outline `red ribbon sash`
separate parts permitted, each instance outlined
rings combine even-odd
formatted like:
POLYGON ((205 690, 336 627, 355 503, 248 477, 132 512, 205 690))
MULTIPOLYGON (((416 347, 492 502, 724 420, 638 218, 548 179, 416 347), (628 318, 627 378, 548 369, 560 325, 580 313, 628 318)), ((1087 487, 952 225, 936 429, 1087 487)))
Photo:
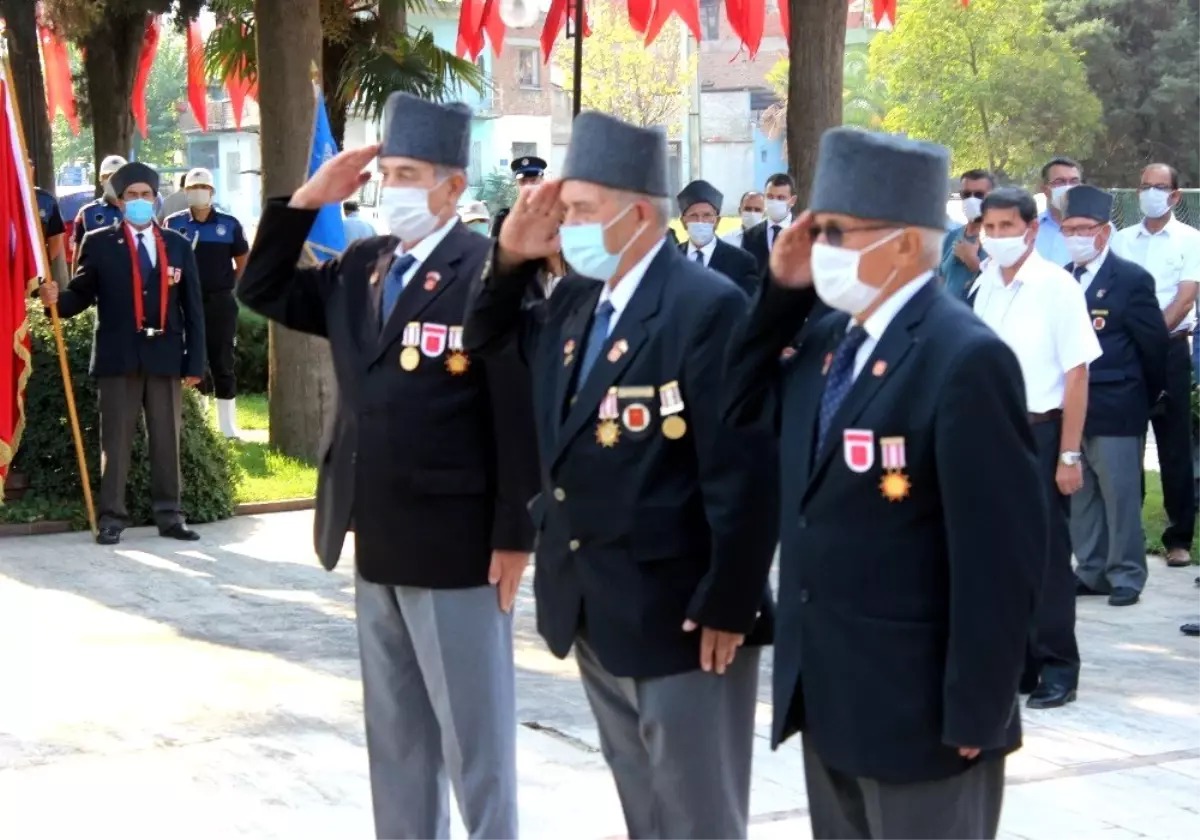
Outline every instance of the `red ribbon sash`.
MULTIPOLYGON (((167 258, 164 239, 157 226, 152 224, 150 228, 155 242, 157 254, 157 266, 160 280, 159 315, 159 326, 155 328, 159 332, 165 331, 167 320, 167 310, 169 287, 167 258)), ((127 231, 126 237, 131 259, 135 322, 136 328, 139 332, 146 328, 144 323, 143 282, 140 271, 140 261, 136 241, 138 232, 131 234, 127 231)))

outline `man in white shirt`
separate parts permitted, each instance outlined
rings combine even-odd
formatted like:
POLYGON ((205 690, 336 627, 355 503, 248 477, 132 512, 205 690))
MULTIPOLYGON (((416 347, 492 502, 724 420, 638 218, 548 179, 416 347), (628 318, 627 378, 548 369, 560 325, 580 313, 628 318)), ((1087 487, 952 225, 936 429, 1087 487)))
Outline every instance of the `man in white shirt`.
POLYGON ((742 247, 745 232, 759 224, 763 221, 765 210, 765 198, 762 193, 755 191, 748 191, 742 196, 739 206, 739 213, 741 221, 741 227, 736 231, 720 238, 736 247, 742 247))
POLYGON ((1158 454, 1168 524, 1162 535, 1168 566, 1186 566, 1191 563, 1190 550, 1194 536, 1196 513, 1192 445, 1190 392, 1192 388, 1191 366, 1188 338, 1196 323, 1195 309, 1200 273, 1200 231, 1177 220, 1172 212, 1181 199, 1177 170, 1167 164, 1155 163, 1143 169, 1138 197, 1144 218, 1139 224, 1123 229, 1113 237, 1112 252, 1144 268, 1154 277, 1156 294, 1171 338, 1168 347, 1166 382, 1167 401, 1165 411, 1151 417, 1158 454))
POLYGON ((1102 355, 1081 289, 1068 272, 1042 258, 1035 250, 1038 212, 1033 196, 1021 188, 999 188, 982 201, 982 226, 991 256, 976 284, 973 306, 976 313, 1016 354, 1024 379, 1027 407, 1050 505, 1050 548, 1021 688, 1031 692, 1029 708, 1055 708, 1075 700, 1080 662, 1075 635, 1075 588, 1069 532, 1070 496, 1082 487, 1081 443, 1087 407, 1089 363, 1102 355))

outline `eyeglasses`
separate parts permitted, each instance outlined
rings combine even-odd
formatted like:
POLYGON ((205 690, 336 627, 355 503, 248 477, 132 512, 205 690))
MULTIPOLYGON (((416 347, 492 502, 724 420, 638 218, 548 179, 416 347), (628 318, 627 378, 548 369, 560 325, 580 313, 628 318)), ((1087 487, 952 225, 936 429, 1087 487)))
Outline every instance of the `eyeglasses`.
POLYGON ((960 194, 961 199, 974 198, 981 200, 985 199, 987 197, 988 193, 984 191, 962 191, 960 194))
POLYGON ((1061 229, 1062 234, 1067 237, 1080 236, 1095 236, 1105 225, 1098 223, 1092 223, 1084 226, 1063 226, 1061 229))
POLYGON ((1081 184, 1081 180, 1078 176, 1073 178, 1059 178, 1049 182, 1049 186, 1053 188, 1068 186, 1075 186, 1081 184))
POLYGON ((1174 191, 1171 186, 1160 184, 1140 184, 1140 191, 1154 190, 1166 193, 1169 193, 1174 191))
POLYGON ((840 247, 847 235, 860 232, 895 229, 895 225, 874 225, 854 228, 849 230, 844 230, 835 223, 830 223, 823 226, 816 225, 811 226, 806 230, 811 240, 815 241, 823 235, 826 243, 835 247, 840 247))
POLYGON ((686 223, 715 223, 718 218, 716 214, 689 214, 683 217, 683 221, 686 223))

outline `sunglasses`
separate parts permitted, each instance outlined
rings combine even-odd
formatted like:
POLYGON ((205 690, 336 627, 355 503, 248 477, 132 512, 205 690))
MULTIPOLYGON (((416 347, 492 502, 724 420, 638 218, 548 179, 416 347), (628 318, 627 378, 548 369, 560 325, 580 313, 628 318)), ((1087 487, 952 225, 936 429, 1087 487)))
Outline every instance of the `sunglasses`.
POLYGON ((823 235, 827 244, 840 248, 846 235, 859 232, 895 229, 895 225, 876 225, 859 227, 848 230, 844 230, 835 223, 830 223, 823 226, 817 225, 810 226, 807 230, 810 240, 815 241, 823 235))
POLYGON ((963 191, 959 194, 962 199, 975 198, 982 200, 986 198, 988 194, 983 191, 963 191))

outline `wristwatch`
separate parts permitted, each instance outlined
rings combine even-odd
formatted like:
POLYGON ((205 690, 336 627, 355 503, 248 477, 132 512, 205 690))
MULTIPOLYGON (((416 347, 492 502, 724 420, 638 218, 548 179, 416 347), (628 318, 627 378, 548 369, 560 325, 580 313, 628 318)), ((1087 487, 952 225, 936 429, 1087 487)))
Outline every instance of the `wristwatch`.
POLYGON ((1062 451, 1059 456, 1059 462, 1063 465, 1071 467, 1079 465, 1082 458, 1082 453, 1077 451, 1062 451))

